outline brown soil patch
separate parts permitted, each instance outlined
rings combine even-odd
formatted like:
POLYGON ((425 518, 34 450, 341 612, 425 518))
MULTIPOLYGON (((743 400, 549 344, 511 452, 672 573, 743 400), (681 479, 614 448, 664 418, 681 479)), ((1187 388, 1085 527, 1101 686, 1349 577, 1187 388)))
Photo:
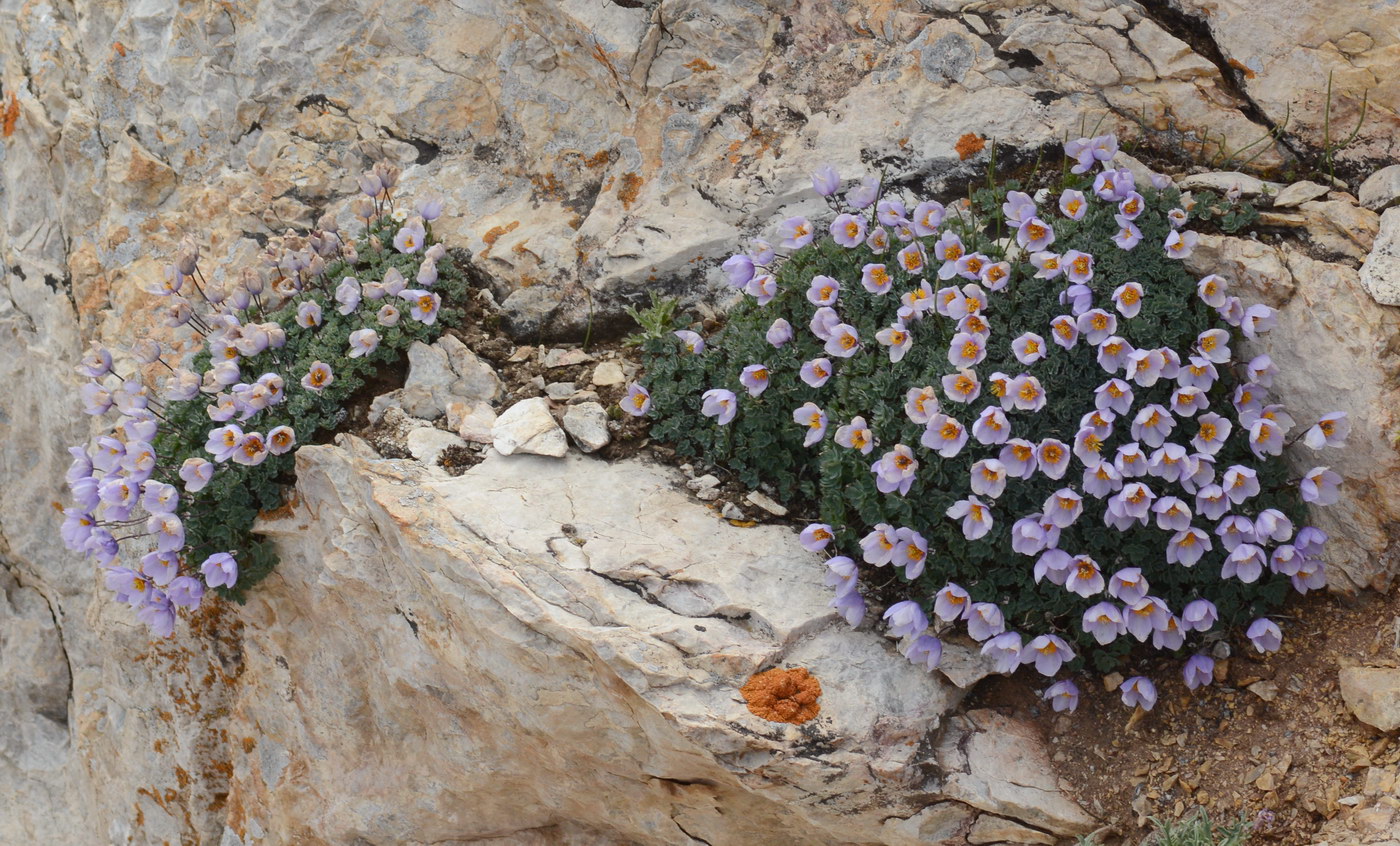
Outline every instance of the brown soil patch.
POLYGON ((1245 817, 1259 820, 1252 843, 1311 844, 1320 827, 1361 796, 1374 770, 1393 773, 1400 769, 1400 743, 1352 718, 1338 692, 1338 669, 1346 664, 1394 664, 1400 654, 1400 594, 1353 597, 1313 595, 1293 606, 1282 621, 1286 639, 1280 653, 1262 657, 1240 636, 1231 641, 1232 657, 1218 662, 1216 684, 1192 693, 1182 684, 1179 660, 1147 659, 1122 670, 1124 675, 1141 673, 1155 680, 1159 691, 1158 706, 1135 722, 1116 690, 1106 691, 1099 676, 1078 680, 1082 700, 1075 715, 1055 715, 1036 695, 1046 682, 1032 671, 986 681, 975 693, 967 707, 991 707, 1039 722, 1046 734, 1058 774, 1071 784, 1073 793, 1129 843, 1136 843, 1151 830, 1148 818, 1178 819, 1196 807, 1206 808, 1218 823, 1245 817))

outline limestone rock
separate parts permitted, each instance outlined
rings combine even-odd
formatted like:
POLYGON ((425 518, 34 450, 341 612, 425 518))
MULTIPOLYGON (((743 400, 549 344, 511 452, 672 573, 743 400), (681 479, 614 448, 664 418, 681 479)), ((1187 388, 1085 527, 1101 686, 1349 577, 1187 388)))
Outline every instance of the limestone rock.
POLYGON ((554 383, 548 383, 545 387, 545 394, 549 399, 560 402, 566 401, 575 395, 577 389, 575 383, 571 382, 556 382, 554 383))
POLYGON ((401 401, 406 412, 422 419, 434 420, 446 413, 447 406, 454 401, 491 402, 498 398, 502 391, 500 380, 492 367, 473 353, 456 337, 445 333, 431 346, 416 341, 408 349, 409 369, 401 401))
POLYGON ((1390 732, 1400 728, 1400 669, 1371 667, 1347 667, 1341 669, 1339 675, 1340 692, 1347 706, 1357 719, 1384 732, 1390 732))
POLYGON ((746 496, 746 500, 764 511, 776 517, 782 517, 788 515, 788 509, 768 496, 758 491, 749 491, 746 496))
POLYGON ((970 844, 1006 843, 1011 844, 1043 844, 1043 846, 1053 846, 1058 841, 1054 836, 1043 831, 1029 827, 1005 818, 985 814, 978 817, 969 832, 967 838, 970 844))
POLYGON ((431 427, 421 427, 410 432, 406 437, 407 448, 414 458, 430 466, 436 465, 441 454, 448 448, 466 446, 466 442, 456 434, 431 427))
POLYGON ((1210 190, 1222 196, 1233 190, 1242 198, 1251 199, 1276 194, 1283 186, 1277 183, 1269 183, 1245 173, 1233 171, 1210 172, 1188 175, 1178 179, 1177 184, 1184 191, 1210 190))
POLYGON ((561 458, 567 450, 567 440, 564 432, 557 424, 550 410, 549 402, 543 398, 532 398, 517 403, 506 410, 498 417, 492 429, 492 443, 496 450, 504 455, 511 455, 517 452, 561 458))
POLYGON ((462 401, 453 401, 448 404, 446 411, 448 426, 467 442, 488 444, 492 442, 492 429, 497 419, 497 415, 490 405, 484 402, 471 403, 462 401))
POLYGON ((1360 186, 1358 197, 1359 202, 1367 208, 1377 212, 1381 212, 1400 201, 1400 164, 1392 164, 1377 171, 1367 178, 1360 186))
POLYGON ((587 363, 593 360, 592 356, 583 350, 570 348, 566 349, 552 348, 546 352, 544 363, 546 368, 553 369, 577 365, 587 363))
POLYGON ((612 439, 607 425, 608 419, 606 410, 597 402, 589 402, 570 406, 562 419, 563 428, 584 453, 592 453, 606 446, 612 439))
POLYGON ((1279 191, 1272 204, 1274 208, 1289 208, 1298 206, 1305 202, 1325 196, 1330 188, 1311 181, 1304 180, 1290 184, 1279 191))
POLYGON ((1085 834, 1097 827, 1095 821, 1076 804, 1060 794, 1049 760, 1034 727, 989 710, 976 710, 954 718, 937 749, 937 759, 945 774, 943 794, 987 812, 1020 820, 1035 827, 1058 833, 1085 834))
POLYGON ((615 361, 604 361, 595 368, 592 377, 592 384, 599 387, 605 387, 623 384, 626 380, 621 364, 615 361))
MULTIPOLYGON (((790 528, 728 526, 675 489, 674 471, 639 463, 492 455, 457 479, 375 457, 349 438, 339 447, 306 447, 298 453, 299 503, 293 512, 263 525, 284 558, 277 580, 245 605, 244 670, 228 731, 257 738, 257 750, 234 755, 230 806, 240 808, 240 826, 293 838, 313 825, 321 840, 394 840, 407 830, 424 840, 520 837, 564 819, 604 841, 656 844, 769 842, 776 830, 791 844, 915 844, 950 835, 972 815, 926 779, 921 739, 941 731, 959 692, 899 658, 884 637, 848 628, 828 607, 819 557, 801 550, 790 528), (766 722, 749 713, 736 692, 753 673, 775 665, 805 668, 822 683, 819 715, 801 727, 766 722), (317 729, 336 714, 364 714, 343 743, 317 729), (415 797, 386 814, 374 800, 325 804, 323 797, 395 796, 407 790, 415 797), (381 653, 395 655, 393 683, 384 681, 381 653), (362 648, 365 628, 376 631, 377 650, 362 648), (472 814, 460 813, 462 796, 471 796, 472 814)), ((1084 827, 1057 804, 1054 782, 1034 803, 1036 823, 1064 835, 1084 827)), ((1034 766, 1038 740, 1018 733, 1007 740, 1034 766)), ((978 753, 990 740, 980 731, 970 742, 978 753)))
POLYGON ((1377 303, 1387 306, 1400 306, 1400 209, 1389 209, 1381 216, 1379 234, 1372 250, 1361 269, 1360 283, 1377 303))

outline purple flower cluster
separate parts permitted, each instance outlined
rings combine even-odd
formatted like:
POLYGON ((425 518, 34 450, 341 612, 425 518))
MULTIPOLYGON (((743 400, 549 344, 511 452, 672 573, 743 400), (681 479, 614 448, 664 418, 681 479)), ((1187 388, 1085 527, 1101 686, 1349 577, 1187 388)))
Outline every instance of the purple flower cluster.
MULTIPOLYGON (((329 268, 355 264, 360 247, 343 237, 333 216, 325 215, 310 234, 289 233, 269 245, 259 264, 235 276, 206 278, 198 246, 187 238, 159 280, 144 289, 162 300, 166 327, 187 327, 210 358, 203 372, 192 371, 194 353, 142 338, 120 353, 94 345, 75 369, 88 380, 78 394, 88 415, 118 414, 112 429, 85 445, 69 448, 74 459, 66 475, 74 505, 65 509, 61 537, 69 549, 84 553, 103 570, 105 586, 159 637, 171 636, 180 609, 196 610, 209 588, 233 588, 240 578, 237 551, 190 546, 185 536, 193 502, 223 475, 293 451, 298 437, 283 406, 297 389, 318 395, 336 381, 332 365, 318 360, 304 373, 281 372, 289 333, 320 333, 329 310, 381 326, 395 325, 399 311, 386 298, 402 301, 412 320, 432 325, 442 302, 432 290, 445 249, 430 241, 428 225, 442 213, 442 200, 431 196, 417 203, 417 217, 403 217, 391 244, 399 254, 422 254, 414 289, 399 270, 390 268, 380 280, 330 279, 329 268), (197 453, 175 454, 167 414, 175 403, 200 402, 211 425, 197 453)), ((351 206, 365 222, 390 220, 399 169, 382 162, 358 179, 362 193, 351 206)), ((372 354, 379 343, 378 332, 367 325, 350 333, 347 358, 372 354)), ((370 249, 385 248, 371 240, 361 244, 370 249)), ((646 401, 633 406, 644 414, 646 401)))
MULTIPOLYGON (((907 424, 902 418, 882 434, 866 421, 887 419, 873 409, 849 421, 829 418, 819 394, 791 411, 807 448, 823 448, 830 427, 837 447, 865 454, 880 495, 922 499, 920 467, 986 446, 987 455, 973 463, 967 493, 944 510, 968 542, 978 542, 1005 525, 1035 578, 1084 602, 1081 630, 1102 646, 1124 637, 1168 651, 1182 650, 1189 635, 1213 629, 1219 614, 1206 598, 1172 609, 1136 567, 1107 572, 1090 556, 1060 546, 1060 533, 1084 519, 1086 501, 1100 501, 1105 525, 1121 533, 1152 526, 1162 560, 1173 566, 1192 568, 1212 549, 1227 552, 1219 577, 1253 584, 1267 571, 1286 577, 1300 594, 1319 588, 1327 581, 1321 556, 1326 534, 1252 501, 1262 493, 1256 469, 1216 461, 1227 442, 1244 444, 1261 462, 1277 458, 1294 441, 1315 449, 1342 446, 1350 425, 1345 411, 1326 415, 1299 435, 1294 419, 1269 395, 1277 368, 1266 354, 1243 360, 1231 343, 1255 339, 1278 322, 1271 307, 1244 304, 1219 274, 1201 278, 1195 294, 1227 327, 1203 331, 1187 349, 1137 348, 1133 324, 1152 292, 1130 279, 1108 285, 1113 295, 1095 303, 1096 268, 1115 265, 1080 250, 1056 251, 1057 220, 1080 221, 1097 204, 1108 204, 1118 229, 1108 250, 1156 249, 1170 259, 1187 259, 1198 242, 1180 209, 1168 213, 1169 234, 1158 244, 1143 246, 1147 203, 1132 172, 1114 166, 1118 141, 1109 135, 1067 142, 1074 174, 1094 174, 1092 191, 1065 190, 1056 198, 1010 191, 1001 210, 1012 233, 1001 256, 973 252, 950 223, 962 216, 935 202, 908 203, 884 193, 874 177, 864 179, 839 202, 841 176, 828 165, 813 175, 813 185, 837 213, 828 228, 796 216, 780 226, 780 248, 802 250, 824 229, 839 249, 866 249, 880 260, 862 265, 859 280, 816 275, 797 292, 812 306, 809 330, 824 356, 799 364, 799 379, 819 392, 846 368, 873 368, 864 355, 888 357, 876 370, 895 372, 916 344, 947 344, 948 372, 930 386, 908 388, 905 419, 924 428, 916 446, 881 436, 907 424), (1036 374, 1056 373, 1054 359, 1081 345, 1091 349, 1105 380, 1089 395, 1077 430, 1035 442, 1016 437, 1016 415, 1038 414, 1047 403, 1047 387, 1036 374), (1015 284, 1046 284, 1047 297, 1059 296, 1062 314, 1013 338, 994 337, 989 307, 1025 265, 1035 276, 1015 284), (998 501, 1009 485, 1039 475, 1061 485, 1034 514, 1000 514, 998 501), (900 302, 896 320, 874 332, 873 344, 844 312, 854 300, 894 296, 900 302), (979 372, 990 351, 1007 349, 1023 369, 1020 373, 979 372), (1243 375, 1243 384, 1223 401, 1212 389, 1226 367, 1243 375), (1169 403, 1138 400, 1159 384, 1171 387, 1169 403), (1114 450, 1106 446, 1115 435, 1131 439, 1114 450)), ((914 599, 896 602, 883 615, 891 635, 905 639, 908 660, 932 670, 943 650, 939 637, 960 624, 1004 673, 1029 663, 1050 678, 1076 657, 1069 643, 1053 632, 1034 634, 1008 630, 1001 608, 950 582, 937 593, 931 612, 914 599)), ((859 556, 836 555, 828 561, 827 584, 837 589, 832 606, 854 626, 864 621, 866 605, 857 588, 860 567, 896 564, 910 581, 924 571, 930 546, 916 530, 879 524, 861 538, 859 556)), ((778 295, 774 248, 761 241, 723 264, 728 283, 763 306, 778 295)), ((1326 466, 1315 467, 1294 483, 1303 502, 1324 506, 1338 501, 1342 479, 1326 466)), ((729 386, 704 392, 703 413, 725 426, 748 404, 729 386)), ((732 377, 754 399, 765 393, 775 372, 756 362, 732 377)), ((1121 688, 1124 703, 1150 710, 1158 697, 1151 680, 1134 676, 1121 688)), ((1282 636, 1275 623, 1261 617, 1246 632, 1259 651, 1277 650, 1282 636)), ((1186 662, 1183 678, 1192 689, 1214 678, 1211 659, 1199 654, 1186 662)), ((1056 710, 1074 710, 1079 694, 1072 681, 1062 680, 1044 692, 1056 710)), ((801 535, 810 550, 829 551, 838 533, 826 524, 812 524, 801 535)), ((767 331, 771 347, 780 348, 802 330, 781 319, 767 331)), ((705 353, 699 335, 682 340, 692 353, 705 353)), ((1148 193, 1168 187, 1169 180, 1154 175, 1148 193)))

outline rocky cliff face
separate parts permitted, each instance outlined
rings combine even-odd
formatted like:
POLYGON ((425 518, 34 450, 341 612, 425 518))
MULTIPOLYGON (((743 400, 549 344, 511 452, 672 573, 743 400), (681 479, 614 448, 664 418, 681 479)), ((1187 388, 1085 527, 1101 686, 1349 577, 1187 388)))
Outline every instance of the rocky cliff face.
MULTIPOLYGON (((1061 796, 1023 731, 983 712, 949 719, 960 691, 903 665, 878 638, 835 629, 790 538, 705 524, 708 512, 647 512, 643 498, 567 497, 610 472, 617 490, 669 490, 661 470, 515 458, 448 482, 412 465, 372 461, 354 443, 304 452, 301 503, 271 522, 288 563, 244 608, 225 608, 170 644, 153 644, 101 595, 95 574, 56 543, 64 445, 85 437, 71 369, 86 339, 118 340, 144 328, 140 288, 187 233, 212 254, 247 260, 267 233, 307 223, 353 186, 348 175, 379 156, 405 164, 407 190, 433 185, 450 200, 439 234, 469 252, 521 337, 573 337, 616 321, 620 306, 658 288, 700 302, 715 289, 715 260, 804 196, 811 166, 882 167, 895 180, 955 186, 972 171, 954 147, 969 132, 1025 155, 1106 114, 1104 125, 1219 163, 1278 126, 1285 142, 1235 156, 1269 168, 1316 150, 1351 124, 1367 91, 1371 116, 1341 164, 1349 174, 1394 155, 1396 37, 1386 9, 1303 0, 1269 4, 1065 2, 577 0, 543 2, 192 4, 6 0, 0 3, 0 255, 0 795, 14 798, 0 822, 3 842, 401 842, 410 830, 424 842, 764 842, 764 830, 795 842, 920 842, 966 836, 1032 840, 1090 824, 1061 796), (823 721, 777 732, 733 700, 747 673, 780 659, 804 664, 825 683, 823 721), (665 520, 686 524, 693 547, 653 544, 665 520)), ((1219 249, 1285 310, 1270 351, 1291 376, 1285 399, 1310 413, 1342 403, 1359 421, 1345 470, 1359 494, 1336 524, 1341 585, 1384 584, 1397 565, 1389 551, 1400 515, 1394 455, 1395 313, 1366 295, 1355 272, 1378 226, 1341 193, 1290 213, 1317 255, 1229 238, 1219 249)))

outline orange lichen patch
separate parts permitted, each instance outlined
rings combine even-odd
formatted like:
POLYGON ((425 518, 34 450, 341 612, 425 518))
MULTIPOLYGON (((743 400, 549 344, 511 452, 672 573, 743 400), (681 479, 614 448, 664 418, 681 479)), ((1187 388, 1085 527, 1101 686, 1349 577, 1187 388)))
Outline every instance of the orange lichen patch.
POLYGON ((607 164, 611 161, 611 150, 604 149, 599 151, 592 156, 588 157, 583 160, 584 165, 590 168, 596 168, 601 167, 607 164))
POLYGON ((740 690, 753 714, 768 721, 802 724, 816 717, 821 709, 817 701, 821 694, 820 682, 804 668, 781 669, 775 668, 752 676, 740 690))
POLYGON ((984 149, 986 145, 986 140, 974 133, 967 133, 960 137, 955 145, 955 149, 959 156, 960 160, 966 160, 984 149))
POLYGON ((115 52, 117 52, 119 56, 124 57, 128 54, 125 47, 122 43, 118 41, 113 44, 115 52))
POLYGON ((13 134, 20 109, 17 97, 13 91, 10 94, 9 102, 3 112, 3 117, 0 121, 0 135, 7 139, 13 134))
POLYGON ((507 225, 501 226, 499 225, 492 228, 483 235, 483 241, 487 244, 488 248, 494 245, 497 240, 504 235, 513 231, 520 225, 520 221, 516 220, 507 225))
POLYGON ((621 178, 621 184, 618 189, 618 197, 625 209, 629 209, 638 196, 643 182, 642 178, 634 172, 627 172, 621 178))
POLYGON ((693 72, 698 73, 712 71, 716 69, 715 65, 701 58, 698 57, 687 62, 683 65, 693 72))
POLYGON ((1231 67, 1241 72, 1247 79, 1255 79, 1256 73, 1238 60, 1232 58, 1227 60, 1227 64, 1231 67))
POLYGON ((242 741, 242 749, 245 754, 249 754, 254 750, 256 743, 255 739, 251 737, 245 737, 242 741))

